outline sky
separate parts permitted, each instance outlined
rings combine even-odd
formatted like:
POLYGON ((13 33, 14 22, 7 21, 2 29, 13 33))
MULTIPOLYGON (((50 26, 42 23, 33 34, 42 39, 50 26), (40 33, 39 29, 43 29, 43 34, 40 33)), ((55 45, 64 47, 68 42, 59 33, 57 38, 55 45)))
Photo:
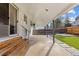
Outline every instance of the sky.
POLYGON ((67 17, 71 19, 70 21, 72 22, 76 20, 75 19, 78 15, 79 17, 79 5, 77 5, 77 6, 73 8, 73 9, 61 16, 60 17, 61 21, 62 19, 62 23, 65 19, 67 17))

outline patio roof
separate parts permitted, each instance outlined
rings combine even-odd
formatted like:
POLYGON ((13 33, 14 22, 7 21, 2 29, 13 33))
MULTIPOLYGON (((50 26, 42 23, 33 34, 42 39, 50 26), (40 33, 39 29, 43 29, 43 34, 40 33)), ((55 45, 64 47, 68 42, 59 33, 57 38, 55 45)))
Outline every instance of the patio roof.
POLYGON ((29 14, 32 19, 31 18, 32 22, 33 22, 37 25, 46 25, 49 21, 53 20, 62 15, 66 12, 71 9, 75 6, 77 5, 73 3, 27 3, 23 4, 25 3, 21 4, 18 4, 16 3, 17 6, 21 7, 21 6, 25 8, 26 8, 26 12, 29 14))

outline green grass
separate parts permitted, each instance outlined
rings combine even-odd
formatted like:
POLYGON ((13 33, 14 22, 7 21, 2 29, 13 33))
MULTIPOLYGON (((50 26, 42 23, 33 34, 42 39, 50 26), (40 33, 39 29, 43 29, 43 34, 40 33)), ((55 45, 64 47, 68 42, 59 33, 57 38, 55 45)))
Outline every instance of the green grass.
POLYGON ((59 40, 69 45, 70 46, 71 46, 79 50, 79 37, 73 36, 68 36, 56 35, 55 37, 59 40))

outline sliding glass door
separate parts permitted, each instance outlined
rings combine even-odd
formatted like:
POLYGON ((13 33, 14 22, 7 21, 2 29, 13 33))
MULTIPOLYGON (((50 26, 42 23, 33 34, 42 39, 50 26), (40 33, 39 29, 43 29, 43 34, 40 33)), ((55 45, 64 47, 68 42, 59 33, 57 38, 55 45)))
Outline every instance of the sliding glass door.
POLYGON ((8 36, 13 34, 17 34, 17 8, 14 4, 4 3, 0 3, 0 37, 3 37, 8 36))
POLYGON ((8 36, 8 32, 9 20, 9 4, 7 3, 0 3, 0 37, 8 36))

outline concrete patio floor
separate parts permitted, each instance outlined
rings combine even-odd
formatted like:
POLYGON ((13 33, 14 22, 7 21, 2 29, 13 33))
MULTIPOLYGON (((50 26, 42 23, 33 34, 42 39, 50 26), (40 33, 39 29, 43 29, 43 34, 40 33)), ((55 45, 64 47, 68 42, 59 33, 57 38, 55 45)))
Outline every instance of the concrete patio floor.
POLYGON ((26 54, 26 56, 72 56, 72 54, 70 53, 62 47, 60 46, 56 43, 53 45, 52 39, 45 37, 47 36, 41 35, 34 35, 30 37, 29 42, 29 48, 26 54))

